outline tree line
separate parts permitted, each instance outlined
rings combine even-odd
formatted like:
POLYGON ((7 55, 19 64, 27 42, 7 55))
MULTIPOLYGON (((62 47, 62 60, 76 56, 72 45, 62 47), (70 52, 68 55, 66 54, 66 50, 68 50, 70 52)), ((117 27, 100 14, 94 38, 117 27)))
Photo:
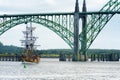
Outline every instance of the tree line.
MULTIPOLYGON (((23 48, 11 45, 10 46, 6 45, 3 45, 0 41, 0 54, 16 55, 21 55, 24 51, 24 49, 23 48)), ((60 53, 61 54, 65 54, 70 55, 68 54, 73 54, 73 50, 71 49, 50 49, 48 50, 37 50, 35 51, 36 53, 44 56, 48 55, 49 56, 54 56, 58 57, 60 53)), ((120 51, 120 50, 111 49, 107 50, 109 49, 90 49, 87 51, 88 55, 93 54, 105 54, 114 53, 118 53, 119 55, 120 51)))

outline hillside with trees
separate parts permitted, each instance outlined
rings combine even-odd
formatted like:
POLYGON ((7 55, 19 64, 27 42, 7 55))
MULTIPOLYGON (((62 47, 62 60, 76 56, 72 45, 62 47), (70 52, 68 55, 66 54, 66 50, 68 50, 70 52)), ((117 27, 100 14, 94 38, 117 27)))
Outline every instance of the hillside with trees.
MULTIPOLYGON (((57 54, 68 54, 66 55, 71 54, 73 54, 73 50, 69 49, 51 49, 47 50, 37 50, 36 53, 44 57, 48 56, 46 57, 53 57, 51 56, 55 57, 58 57, 59 55, 57 54)), ((0 54, 16 55, 21 55, 24 51, 24 49, 23 48, 11 45, 12 46, 3 45, 0 41, 0 54)), ((103 54, 114 53, 118 53, 119 55, 120 51, 120 50, 116 50, 112 49, 110 50, 104 49, 89 49, 87 53, 90 54, 103 54)))

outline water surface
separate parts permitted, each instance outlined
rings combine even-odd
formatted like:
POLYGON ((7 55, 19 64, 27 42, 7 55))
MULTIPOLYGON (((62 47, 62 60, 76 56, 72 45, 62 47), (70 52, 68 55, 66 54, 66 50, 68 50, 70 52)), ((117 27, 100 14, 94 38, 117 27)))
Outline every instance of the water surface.
POLYGON ((26 67, 20 62, 0 62, 0 80, 120 80, 120 62, 59 62, 58 59, 42 59, 40 63, 39 64, 31 63, 26 63, 26 67))

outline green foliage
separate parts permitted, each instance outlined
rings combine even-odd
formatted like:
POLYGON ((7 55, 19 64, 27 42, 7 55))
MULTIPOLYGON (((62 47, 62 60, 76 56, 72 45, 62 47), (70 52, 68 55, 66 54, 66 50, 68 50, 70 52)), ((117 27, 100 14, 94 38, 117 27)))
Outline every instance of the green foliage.
POLYGON ((6 55, 13 54, 20 55, 22 53, 23 49, 19 47, 13 46, 12 45, 10 46, 3 45, 0 41, 0 54, 5 54, 6 55))
POLYGON ((0 47, 4 46, 3 45, 0 41, 0 47))
POLYGON ((88 54, 108 54, 115 53, 119 54, 120 52, 120 50, 110 49, 111 50, 107 49, 89 49, 88 52, 88 54))
MULTIPOLYGON (((71 56, 69 54, 73 55, 72 54, 74 53, 73 50, 69 49, 51 49, 47 50, 38 50, 34 53, 40 54, 38 55, 41 55, 41 57, 59 57, 59 54, 66 54, 66 56, 71 56)), ((3 45, 0 41, 0 55, 21 55, 24 51, 24 49, 19 47, 13 46, 12 45, 10 46, 3 45)), ((108 54, 115 53, 119 54, 120 52, 120 50, 116 50, 110 49, 112 50, 102 49, 89 49, 87 53, 88 53, 88 57, 89 56, 92 54, 108 54)))
POLYGON ((40 54, 72 54, 74 52, 70 49, 50 49, 48 50, 41 50, 37 52, 40 54))

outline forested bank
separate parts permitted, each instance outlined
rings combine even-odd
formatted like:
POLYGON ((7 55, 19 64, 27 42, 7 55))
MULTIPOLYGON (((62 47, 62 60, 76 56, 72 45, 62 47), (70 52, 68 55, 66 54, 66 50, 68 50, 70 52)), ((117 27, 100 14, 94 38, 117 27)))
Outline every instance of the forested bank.
MULTIPOLYGON (((68 54, 73 54, 73 50, 69 49, 51 49, 47 50, 38 50, 34 52, 38 54, 42 56, 40 57, 59 57, 59 54, 65 54, 70 55, 68 54)), ((3 45, 1 42, 0 45, 0 55, 21 55, 24 51, 24 49, 20 47, 14 46, 10 45, 12 46, 3 45)), ((118 53, 119 55, 120 51, 120 50, 111 49, 107 50, 109 49, 89 49, 87 53, 90 55, 91 54, 107 54, 111 53, 109 54, 114 53, 118 53)))

